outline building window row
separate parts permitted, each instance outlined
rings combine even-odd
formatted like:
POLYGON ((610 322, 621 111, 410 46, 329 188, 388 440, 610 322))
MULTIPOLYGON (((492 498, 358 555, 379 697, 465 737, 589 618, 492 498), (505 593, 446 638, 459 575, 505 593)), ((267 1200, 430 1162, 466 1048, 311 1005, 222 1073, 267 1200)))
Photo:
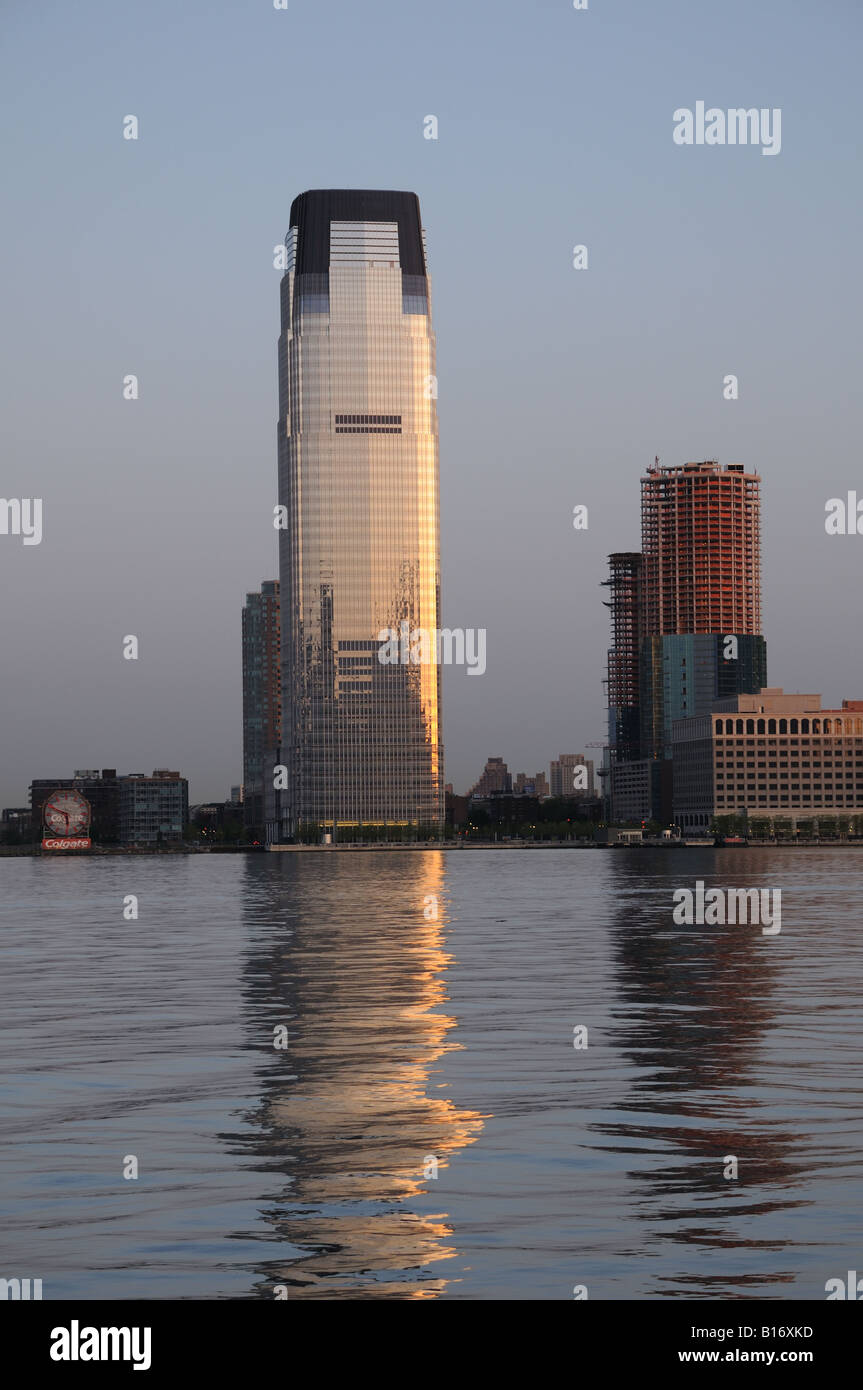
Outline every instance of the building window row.
POLYGON ((757 734, 817 734, 863 734, 863 718, 837 717, 807 719, 787 718, 729 719, 716 719, 715 724, 715 733, 720 736, 724 735, 757 734))

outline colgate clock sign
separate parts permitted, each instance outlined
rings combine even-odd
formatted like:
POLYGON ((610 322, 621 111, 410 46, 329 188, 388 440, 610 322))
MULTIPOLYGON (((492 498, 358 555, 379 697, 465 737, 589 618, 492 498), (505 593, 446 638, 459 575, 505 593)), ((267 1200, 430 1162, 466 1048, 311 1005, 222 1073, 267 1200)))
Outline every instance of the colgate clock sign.
POLYGON ((88 834, 91 820, 91 810, 89 802, 76 790, 57 790, 43 804, 43 849, 80 849, 89 848, 92 842, 88 834))

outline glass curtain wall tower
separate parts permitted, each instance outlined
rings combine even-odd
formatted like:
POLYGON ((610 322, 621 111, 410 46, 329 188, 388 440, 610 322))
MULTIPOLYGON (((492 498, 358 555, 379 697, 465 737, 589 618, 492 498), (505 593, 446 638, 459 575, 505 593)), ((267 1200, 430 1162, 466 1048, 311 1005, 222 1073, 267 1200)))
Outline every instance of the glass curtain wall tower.
POLYGON ((440 667, 437 661, 382 663, 386 630, 428 633, 432 654, 440 624, 439 482, 436 368, 424 239, 417 197, 412 193, 362 190, 317 190, 301 194, 292 204, 281 293, 278 429, 282 638, 282 740, 280 756, 286 783, 278 798, 281 839, 344 827, 411 825, 439 833, 443 819, 440 667))
POLYGON ((259 592, 248 593, 242 616, 243 741, 244 826, 255 837, 263 840, 268 783, 272 781, 274 764, 278 762, 276 752, 280 743, 281 710, 280 687, 281 674, 279 581, 264 581, 259 592))

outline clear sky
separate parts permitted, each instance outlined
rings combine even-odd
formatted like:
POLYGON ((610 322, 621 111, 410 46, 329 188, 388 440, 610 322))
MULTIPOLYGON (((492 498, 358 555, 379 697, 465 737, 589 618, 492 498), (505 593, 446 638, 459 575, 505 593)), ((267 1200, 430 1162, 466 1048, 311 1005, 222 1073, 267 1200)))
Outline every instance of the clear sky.
POLYGON ((719 458, 763 473, 764 620, 770 684, 863 699, 859 635, 863 536, 827 537, 824 502, 863 485, 860 448, 860 7, 857 0, 593 1, 581 12, 567 0, 293 1, 281 12, 268 0, 82 0, 76 4, 3 0, 0 87, 3 126, 2 497, 43 498, 43 543, 0 534, 0 805, 26 805, 29 780, 86 767, 181 768, 194 801, 226 796, 242 772, 240 614, 245 592, 276 575, 276 355, 279 273, 272 264, 295 194, 312 187, 382 187, 417 191, 427 232, 439 364, 444 625, 488 629, 486 674, 447 669, 443 688, 447 777, 463 792, 492 753, 529 774, 605 735, 602 680, 609 632, 601 584, 608 551, 640 547, 638 479, 647 463, 719 458), (782 150, 675 145, 672 112, 702 100, 711 107, 782 108, 782 150), (140 400, 123 401, 125 374, 139 375, 140 400), (572 507, 589 506, 589 530, 573 531, 572 507), (122 659, 124 635, 139 636, 139 661, 122 659), (723 400, 723 377, 739 376, 739 400, 723 400), (588 270, 572 269, 573 245, 588 246, 588 270), (123 140, 123 117, 138 116, 140 139, 123 140), (426 115, 438 116, 439 139, 423 138, 426 115))

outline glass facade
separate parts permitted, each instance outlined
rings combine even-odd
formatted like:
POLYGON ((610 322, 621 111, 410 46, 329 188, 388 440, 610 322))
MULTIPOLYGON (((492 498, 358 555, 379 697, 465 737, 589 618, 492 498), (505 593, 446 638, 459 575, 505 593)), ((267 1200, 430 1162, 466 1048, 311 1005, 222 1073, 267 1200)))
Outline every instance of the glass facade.
POLYGON ((413 194, 336 191, 303 193, 293 204, 286 271, 282 283, 282 330, 279 342, 279 500, 286 510, 287 525, 280 533, 282 632, 282 758, 288 783, 280 797, 281 838, 291 838, 309 824, 337 832, 339 825, 414 824, 439 829, 444 812, 439 664, 381 664, 379 633, 404 623, 432 634, 440 627, 439 485, 434 343, 423 244, 417 200, 413 194))
POLYGON ((153 844, 168 840, 181 840, 188 820, 188 782, 177 774, 154 774, 152 778, 129 776, 119 780, 119 839, 122 844, 153 844))
POLYGON ((732 659, 724 655, 729 635, 695 634, 669 635, 647 637, 642 644, 640 655, 641 748, 645 757, 671 758, 674 721, 688 716, 695 717, 708 713, 717 701, 742 693, 756 693, 766 686, 766 641, 762 635, 734 634, 738 654, 732 659))
POLYGON ((247 593, 242 620, 244 825, 254 837, 263 839, 265 819, 265 796, 267 785, 273 778, 272 766, 278 762, 275 751, 280 744, 281 730, 280 666, 281 662, 279 585, 277 581, 264 581, 259 593, 247 593))

